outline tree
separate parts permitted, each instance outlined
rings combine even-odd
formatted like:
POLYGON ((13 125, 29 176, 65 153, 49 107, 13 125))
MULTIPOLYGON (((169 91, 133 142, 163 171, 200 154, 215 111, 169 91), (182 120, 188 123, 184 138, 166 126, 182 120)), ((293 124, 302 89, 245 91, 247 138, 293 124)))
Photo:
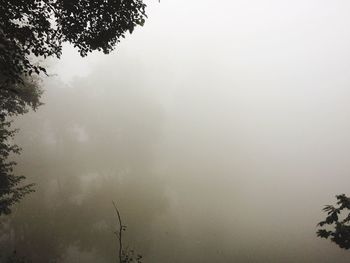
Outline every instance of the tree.
POLYGON ((17 131, 16 129, 11 129, 11 125, 12 121, 7 119, 26 113, 30 107, 34 110, 41 104, 39 100, 40 99, 41 91, 36 81, 33 79, 26 78, 24 82, 8 84, 7 89, 3 88, 0 89, 0 160, 0 215, 4 214, 8 214, 11 212, 10 207, 17 202, 21 200, 23 196, 33 191, 32 184, 21 186, 20 183, 26 177, 22 176, 18 176, 13 173, 13 169, 16 163, 8 160, 9 156, 12 154, 17 154, 21 151, 17 145, 12 143, 12 139, 17 131))
POLYGON ((327 225, 332 227, 332 230, 328 230, 325 228, 319 229, 317 232, 317 236, 326 239, 330 238, 331 241, 335 243, 341 248, 346 249, 350 249, 350 198, 345 195, 346 194, 336 195, 337 202, 337 206, 326 205, 322 211, 327 212, 328 215, 325 220, 320 222, 318 226, 322 227, 327 225))
POLYGON ((142 0, 92 0, 88 1, 80 0, 0 0, 0 71, 3 76, 3 85, 9 82, 19 82, 23 74, 28 75, 46 72, 45 68, 32 62, 29 56, 42 57, 55 56, 59 58, 62 52, 62 42, 69 42, 79 49, 81 56, 85 56, 90 52, 97 50, 108 54, 121 39, 125 37, 126 32, 132 33, 136 25, 144 25, 146 16, 145 11, 146 6, 142 0))
POLYGON ((19 186, 24 177, 14 175, 13 170, 15 163, 7 160, 11 154, 18 154, 20 150, 18 146, 11 143, 16 130, 12 130, 10 118, 23 114, 31 108, 35 110, 40 104, 40 89, 32 77, 43 73, 47 74, 45 68, 37 61, 52 56, 61 58, 63 41, 70 43, 77 47, 82 57, 95 50, 101 51, 107 54, 113 50, 115 46, 128 32, 132 33, 135 27, 144 24, 146 16, 144 0, 5 0, 0 0, 0 146, 0 215, 11 213, 10 207, 17 202, 26 194, 33 190, 31 185, 19 186))

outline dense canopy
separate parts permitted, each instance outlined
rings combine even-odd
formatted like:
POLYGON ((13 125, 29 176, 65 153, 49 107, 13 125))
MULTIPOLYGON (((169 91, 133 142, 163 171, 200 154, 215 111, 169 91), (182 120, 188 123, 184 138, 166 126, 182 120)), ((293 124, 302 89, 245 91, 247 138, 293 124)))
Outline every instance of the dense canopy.
POLYGON ((0 72, 5 77, 1 82, 18 81, 22 74, 30 75, 46 70, 39 65, 32 62, 30 56, 43 57, 53 56, 60 57, 62 50, 62 42, 69 42, 78 48, 81 55, 86 56, 90 51, 97 50, 108 54, 121 39, 125 37, 126 32, 133 32, 136 25, 143 25, 146 17, 145 10, 145 5, 142 0, 93 0, 89 1, 79 0, 0 0, 0 72))

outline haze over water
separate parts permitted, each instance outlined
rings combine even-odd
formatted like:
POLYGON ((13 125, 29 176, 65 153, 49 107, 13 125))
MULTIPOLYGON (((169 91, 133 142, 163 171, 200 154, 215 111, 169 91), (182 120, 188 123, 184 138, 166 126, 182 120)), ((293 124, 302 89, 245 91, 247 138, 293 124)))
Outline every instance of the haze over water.
POLYGON ((348 1, 301 0, 291 1, 282 0, 208 1, 165 0, 160 2, 149 1, 148 18, 145 25, 119 44, 116 51, 109 55, 95 53, 83 60, 72 47, 67 46, 61 60, 49 62, 52 76, 44 80, 44 105, 36 112, 23 116, 17 123, 21 130, 16 140, 23 149, 16 172, 27 176, 29 182, 35 182, 37 191, 22 202, 11 217, 15 228, 31 238, 29 244, 17 237, 21 249, 39 262, 48 262, 54 255, 61 256, 60 262, 115 262, 117 244, 112 232, 117 222, 111 201, 115 200, 128 227, 125 233, 127 244, 143 255, 146 262, 338 262, 349 262, 350 255, 328 241, 316 237, 316 224, 324 218, 323 205, 334 203, 336 194, 349 194, 350 172, 350 50, 350 5, 348 1))

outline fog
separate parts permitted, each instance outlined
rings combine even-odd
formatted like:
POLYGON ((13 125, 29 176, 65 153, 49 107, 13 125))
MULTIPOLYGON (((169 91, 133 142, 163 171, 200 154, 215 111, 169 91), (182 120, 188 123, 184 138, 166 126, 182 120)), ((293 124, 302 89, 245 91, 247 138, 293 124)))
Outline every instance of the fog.
POLYGON ((11 240, 9 248, 31 257, 34 262, 116 262, 117 242, 113 233, 117 223, 111 200, 116 202, 126 225, 125 243, 144 256, 145 262, 349 262, 350 255, 329 241, 316 237, 316 224, 325 217, 321 210, 324 205, 334 203, 334 195, 342 193, 349 194, 350 150, 350 50, 350 2, 337 0, 288 1, 284 0, 208 1, 208 0, 148 1, 148 19, 145 25, 121 42, 111 55, 94 53, 87 58, 81 58, 75 49, 67 45, 60 61, 47 61, 51 76, 43 79, 45 105, 15 121, 20 130, 15 140, 23 149, 15 172, 27 176, 27 182, 34 182, 36 191, 22 201, 8 220, 6 238, 11 240))

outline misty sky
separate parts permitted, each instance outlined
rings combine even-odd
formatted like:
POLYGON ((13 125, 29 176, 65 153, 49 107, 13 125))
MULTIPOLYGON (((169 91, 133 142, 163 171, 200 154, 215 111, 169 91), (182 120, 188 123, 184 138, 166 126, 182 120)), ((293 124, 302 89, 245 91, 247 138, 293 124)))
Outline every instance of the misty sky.
MULTIPOLYGON (((91 197, 90 209, 98 211, 103 205, 107 217, 110 199, 117 198, 130 230, 130 240, 145 256, 148 262, 349 262, 350 255, 329 242, 316 237, 316 224, 325 217, 321 212, 323 205, 333 203, 335 194, 349 194, 350 154, 350 2, 317 0, 236 0, 209 1, 162 0, 149 2, 147 23, 122 41, 111 55, 95 53, 81 59, 77 51, 66 45, 61 61, 47 61, 52 76, 44 81, 45 92, 44 105, 35 113, 25 116, 18 122, 22 130, 18 139, 23 148, 18 169, 37 183, 38 193, 32 194, 55 200, 63 187, 69 197, 66 201, 81 204, 91 197)), ((73 252, 69 252, 65 262, 74 262, 73 252)), ((89 244, 86 263, 93 246, 89 244)))

